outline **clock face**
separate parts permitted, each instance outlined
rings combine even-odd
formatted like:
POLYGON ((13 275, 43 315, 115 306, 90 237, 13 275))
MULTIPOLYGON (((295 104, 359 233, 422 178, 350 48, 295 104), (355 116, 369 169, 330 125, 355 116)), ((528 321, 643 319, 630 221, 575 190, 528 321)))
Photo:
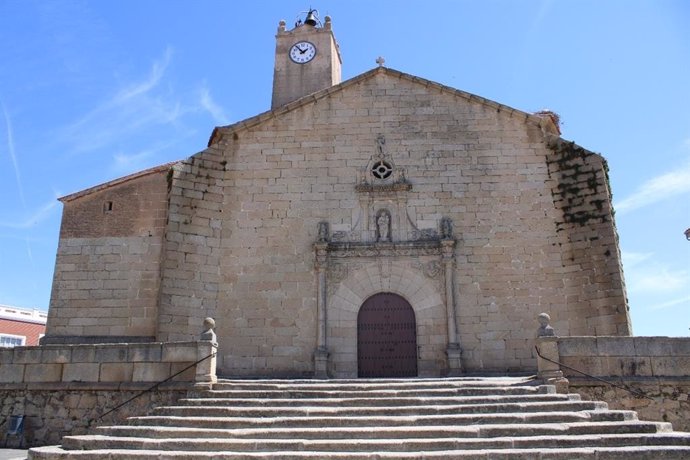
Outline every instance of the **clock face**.
POLYGON ((289 55, 292 61, 299 64, 304 64, 310 62, 314 58, 316 54, 316 50, 315 46, 311 43, 306 41, 302 41, 295 44, 290 48, 289 55))

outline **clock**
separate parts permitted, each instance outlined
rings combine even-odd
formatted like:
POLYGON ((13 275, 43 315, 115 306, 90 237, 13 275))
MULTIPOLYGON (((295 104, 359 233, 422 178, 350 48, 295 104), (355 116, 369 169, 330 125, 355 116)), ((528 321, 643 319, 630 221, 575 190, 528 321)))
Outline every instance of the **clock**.
POLYGON ((310 62, 314 58, 316 54, 316 50, 315 46, 311 43, 306 41, 300 41, 302 42, 295 43, 290 49, 289 53, 290 59, 294 62, 298 64, 304 64, 310 62))

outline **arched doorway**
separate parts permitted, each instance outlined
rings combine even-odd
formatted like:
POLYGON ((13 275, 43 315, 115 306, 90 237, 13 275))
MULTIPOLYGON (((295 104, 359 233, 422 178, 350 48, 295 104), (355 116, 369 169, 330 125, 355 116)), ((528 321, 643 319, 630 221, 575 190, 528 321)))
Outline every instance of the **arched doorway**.
POLYGON ((401 296, 391 293, 380 293, 369 297, 362 305, 357 316, 358 372, 358 377, 417 377, 417 350, 415 313, 410 304, 401 296))

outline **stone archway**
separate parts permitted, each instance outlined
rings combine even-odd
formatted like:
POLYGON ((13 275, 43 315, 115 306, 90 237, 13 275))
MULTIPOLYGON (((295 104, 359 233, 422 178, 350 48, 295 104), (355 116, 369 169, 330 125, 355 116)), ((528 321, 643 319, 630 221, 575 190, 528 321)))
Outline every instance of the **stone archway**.
POLYGON ((443 375, 447 367, 447 323, 446 308, 443 296, 444 290, 440 279, 426 276, 414 263, 400 261, 381 260, 377 261, 359 261, 350 265, 346 275, 338 284, 329 295, 329 306, 326 320, 327 328, 329 358, 329 376, 337 378, 354 378, 358 377, 357 336, 357 320, 360 309, 368 298, 381 293, 393 293, 405 299, 414 311, 417 334, 417 369, 419 377, 437 377, 443 375))
POLYGON ((357 338, 358 378, 417 377, 417 337, 415 313, 410 304, 402 297, 393 293, 380 293, 369 297, 362 305, 357 316, 357 338))

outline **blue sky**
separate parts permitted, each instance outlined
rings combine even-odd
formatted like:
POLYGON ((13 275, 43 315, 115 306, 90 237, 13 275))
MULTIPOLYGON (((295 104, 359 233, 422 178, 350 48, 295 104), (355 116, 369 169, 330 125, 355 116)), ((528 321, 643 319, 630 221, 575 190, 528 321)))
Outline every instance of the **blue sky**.
MULTIPOLYGON (((690 336, 690 243, 682 235, 690 223, 690 4, 681 0, 572 0, 402 1, 311 1, 311 7, 331 16, 343 59, 344 80, 375 67, 375 58, 384 56, 387 66, 485 97, 527 112, 550 108, 561 115, 563 137, 604 155, 608 160, 635 335, 690 336)), ((280 18, 291 24, 310 4, 290 0, 253 2, 149 0, 90 1, 0 0, 0 247, 0 304, 48 309, 62 207, 57 198, 147 167, 184 158, 204 148, 214 126, 232 123, 267 110, 270 104, 275 32, 280 18)))

